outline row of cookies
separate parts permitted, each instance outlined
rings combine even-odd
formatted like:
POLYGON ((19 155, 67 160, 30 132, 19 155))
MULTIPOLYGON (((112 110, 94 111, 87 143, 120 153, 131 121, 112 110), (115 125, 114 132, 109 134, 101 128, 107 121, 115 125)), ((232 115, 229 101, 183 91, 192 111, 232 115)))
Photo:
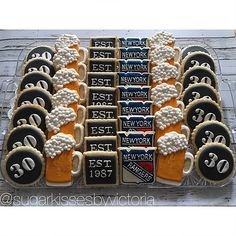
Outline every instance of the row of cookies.
POLYGON ((235 160, 232 152, 230 148, 231 142, 231 137, 230 132, 226 125, 223 122, 223 116, 220 96, 218 90, 218 86, 216 74, 216 67, 213 59, 208 51, 204 47, 192 45, 183 49, 182 54, 182 80, 184 91, 183 89, 182 99, 185 105, 185 122, 190 128, 192 132, 191 138, 195 154, 195 164, 198 175, 208 182, 215 184, 225 184, 231 179, 235 172, 235 160))

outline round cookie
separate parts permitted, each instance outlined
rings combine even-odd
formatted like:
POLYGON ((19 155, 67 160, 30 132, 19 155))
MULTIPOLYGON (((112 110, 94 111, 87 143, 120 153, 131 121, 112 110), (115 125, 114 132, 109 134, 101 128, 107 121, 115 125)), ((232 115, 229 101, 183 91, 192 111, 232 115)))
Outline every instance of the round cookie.
POLYGON ((31 104, 27 104, 19 107, 14 111, 12 117, 9 129, 11 129, 14 127, 16 127, 24 124, 28 124, 36 126, 42 130, 44 133, 46 130, 46 125, 45 118, 48 113, 45 109, 38 105, 31 104))
POLYGON ((215 102, 211 99, 201 98, 202 99, 197 99, 190 103, 188 105, 185 109, 184 114, 184 118, 185 122, 189 127, 193 131, 197 125, 204 122, 204 121, 211 120, 215 120, 222 121, 223 117, 222 111, 220 106, 215 102))
POLYGON ((182 100, 185 106, 186 106, 193 101, 200 98, 208 98, 218 103, 220 102, 220 98, 217 91, 214 88, 207 84, 203 83, 199 83, 197 84, 193 84, 188 87, 183 93, 181 97, 182 100))
POLYGON ((19 91, 21 91, 27 88, 31 88, 36 87, 42 88, 46 90, 50 93, 52 94, 53 92, 53 83, 51 77, 47 74, 39 71, 35 71, 33 72, 27 73, 21 80, 19 84, 19 91))
POLYGON ((208 143, 217 142, 217 143, 221 143, 229 147, 231 143, 231 139, 230 132, 227 126, 221 122, 217 121, 206 121, 196 126, 192 133, 192 144, 194 145, 195 149, 198 149, 204 145, 208 143))
POLYGON ((51 77, 55 74, 55 70, 52 62, 42 58, 36 58, 28 61, 25 65, 23 71, 23 75, 24 75, 30 72, 39 71, 43 72, 51 76, 51 77))
POLYGON ((194 66, 185 72, 182 77, 183 90, 185 90, 189 85, 199 83, 204 83, 208 84, 217 90, 218 90, 218 86, 217 79, 216 75, 212 72, 209 68, 200 66, 194 66))
POLYGON ((194 52, 204 52, 208 54, 210 54, 204 47, 197 45, 190 45, 182 49, 181 56, 181 60, 182 60, 188 55, 194 52))
POLYGON ((46 138, 44 134, 40 129, 36 127, 31 125, 26 124, 13 128, 15 129, 11 130, 6 139, 6 148, 8 152, 20 146, 28 146, 34 148, 35 148, 42 153, 44 148, 44 143, 46 142, 46 138))
POLYGON ((19 95, 16 101, 16 106, 19 107, 22 105, 27 104, 35 104, 40 106, 44 108, 49 112, 51 111, 52 107, 52 96, 50 93, 43 89, 41 88, 35 87, 33 88, 29 88, 22 91, 19 95))
POLYGON ((9 183, 10 184, 15 187, 22 187, 29 186, 33 185, 39 181, 42 177, 44 175, 45 163, 43 156, 39 151, 33 148, 29 147, 18 147, 9 152, 5 159, 3 159, 1 163, 1 167, 3 175, 5 178, 9 183))
POLYGON ((182 62, 182 71, 183 73, 189 69, 195 66, 201 66, 206 67, 210 69, 214 72, 215 72, 216 68, 215 69, 215 64, 213 59, 208 53, 202 52, 193 52, 185 57, 185 58, 182 62))
POLYGON ((28 53, 28 55, 26 57, 26 61, 29 61, 30 59, 37 58, 42 58, 47 60, 52 61, 53 55, 54 57, 55 52, 53 48, 48 46, 38 46, 34 48, 28 53))
POLYGON ((232 151, 226 146, 222 144, 218 143, 210 143, 201 147, 197 153, 195 158, 195 162, 196 170, 199 176, 200 176, 207 181, 214 184, 225 184, 230 181, 230 179, 234 176, 235 170, 235 162, 232 151))

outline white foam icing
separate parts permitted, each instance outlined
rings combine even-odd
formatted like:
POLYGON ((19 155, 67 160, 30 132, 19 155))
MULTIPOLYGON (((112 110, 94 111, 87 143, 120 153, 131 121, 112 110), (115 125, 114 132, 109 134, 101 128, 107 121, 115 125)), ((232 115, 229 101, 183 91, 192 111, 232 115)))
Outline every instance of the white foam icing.
POLYGON ((79 39, 76 35, 66 34, 62 34, 62 36, 61 34, 57 40, 56 39, 55 46, 56 50, 58 50, 65 47, 70 47, 75 45, 79 45, 80 44, 80 40, 79 39))
POLYGON ((79 55, 76 49, 66 47, 61 49, 54 55, 53 59, 53 63, 57 70, 58 69, 65 68, 65 66, 73 62, 78 60, 79 59, 79 55))
POLYGON ((167 45, 171 43, 175 42, 175 38, 174 35, 167 32, 158 32, 158 33, 149 39, 149 43, 151 48, 153 49, 154 48, 158 45, 167 45))
POLYGON ((167 127, 173 124, 175 124, 182 120, 183 120, 183 114, 181 110, 181 109, 170 106, 167 106, 162 108, 157 112, 155 114, 155 120, 157 128, 163 130, 167 127))
POLYGON ((54 86, 55 89, 57 90, 62 89, 64 85, 71 83, 69 82, 78 81, 79 79, 79 74, 75 71, 77 70, 64 68, 62 69, 57 71, 53 77, 52 79, 54 86))
POLYGON ((56 156, 61 154, 62 152, 71 150, 75 145, 76 143, 72 135, 62 134, 64 133, 59 133, 51 137, 51 139, 47 140, 44 146, 46 157, 55 158, 56 156))
POLYGON ((48 131, 52 131, 55 133, 59 132, 60 131, 60 127, 76 119, 76 114, 72 108, 68 108, 61 106, 59 106, 52 110, 51 113, 46 116, 45 121, 46 119, 46 124, 48 131))
POLYGON ((70 104, 75 103, 79 101, 79 96, 76 90, 72 90, 65 88, 60 90, 52 96, 52 101, 53 107, 62 106, 66 107, 70 104))
POLYGON ((157 140, 158 150, 160 154, 165 156, 169 154, 177 152, 177 151, 187 149, 188 142, 185 136, 186 135, 180 134, 174 131, 172 132, 167 133, 161 137, 157 140))
POLYGON ((167 62, 167 60, 170 60, 174 58, 175 56, 175 50, 171 47, 163 45, 158 45, 160 46, 156 46, 155 49, 150 52, 150 58, 152 62, 152 63, 157 65, 164 62, 167 62))
POLYGON ((154 82, 161 83, 164 81, 166 81, 171 78, 176 78, 178 75, 178 71, 176 67, 177 66, 172 65, 168 63, 162 63, 152 68, 151 75, 152 73, 152 79, 154 82))
POLYGON ((171 100, 171 99, 176 98, 178 97, 178 93, 176 87, 174 85, 170 85, 165 83, 163 83, 156 86, 156 87, 151 89, 151 98, 155 105, 159 107, 161 107, 163 103, 164 103, 171 100))

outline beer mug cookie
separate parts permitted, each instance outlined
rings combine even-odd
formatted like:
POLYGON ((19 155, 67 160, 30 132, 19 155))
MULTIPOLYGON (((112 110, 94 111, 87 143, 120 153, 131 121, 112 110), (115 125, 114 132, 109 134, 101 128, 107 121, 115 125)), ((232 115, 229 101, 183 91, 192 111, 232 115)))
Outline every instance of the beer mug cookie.
MULTIPOLYGON (((80 42, 79 38, 75 35, 71 34, 63 34, 61 35, 56 39, 55 46, 56 51, 60 51, 59 50, 67 47, 69 48, 73 48, 77 50, 79 53, 80 47, 80 42)), ((82 49, 84 49, 83 47, 82 49)))
POLYGON ((51 139, 47 140, 44 147, 46 156, 46 175, 45 173, 46 184, 49 186, 69 186, 73 184, 73 177, 77 176, 77 175, 81 174, 82 169, 82 165, 83 155, 79 152, 74 150, 76 143, 72 135, 65 134, 59 133, 51 137, 51 139))
POLYGON ((155 35, 152 37, 148 39, 149 43, 149 47, 152 49, 156 49, 154 48, 158 45, 165 45, 170 47, 174 47, 175 43, 175 38, 173 34, 166 32, 162 31, 164 32, 159 32, 155 35))
POLYGON ((173 185, 181 185, 182 180, 184 176, 188 175, 192 170, 193 166, 194 158, 192 154, 186 151, 187 150, 188 142, 185 135, 177 133, 173 131, 165 134, 164 136, 160 137, 157 141, 158 155, 156 173, 156 181, 162 183, 173 185))

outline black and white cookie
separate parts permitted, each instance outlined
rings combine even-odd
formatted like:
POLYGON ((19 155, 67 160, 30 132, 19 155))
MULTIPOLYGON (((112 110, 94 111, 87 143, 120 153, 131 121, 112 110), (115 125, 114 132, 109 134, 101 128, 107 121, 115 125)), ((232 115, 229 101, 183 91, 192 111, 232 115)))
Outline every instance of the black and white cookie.
POLYGON ((194 66, 185 72, 182 77, 183 90, 185 90, 189 86, 193 84, 202 83, 208 84, 217 90, 218 90, 218 87, 217 78, 214 72, 209 69, 209 68, 201 66, 194 66))
POLYGON ((54 57, 55 52, 53 48, 48 46, 38 46, 34 48, 27 54, 29 55, 27 55, 25 60, 28 61, 35 58, 42 58, 47 60, 52 61, 53 55, 54 57))
POLYGON ((235 160, 232 151, 225 145, 218 143, 211 143, 205 145, 201 147, 197 153, 195 158, 195 162, 196 170, 199 176, 200 176, 207 181, 214 184, 218 184, 222 185, 228 183, 234 175, 235 171, 235 160))
POLYGON ((53 92, 53 83, 51 78, 48 74, 38 71, 33 71, 35 72, 28 73, 22 78, 19 84, 19 91, 21 91, 25 89, 30 88, 37 87, 42 88, 46 90, 50 93, 52 94, 53 92))
POLYGON ((10 184, 15 187, 24 187, 33 185, 39 181, 42 177, 44 173, 45 166, 45 162, 42 154, 37 150, 33 148, 23 146, 25 147, 18 147, 9 152, 5 159, 3 159, 1 163, 2 173, 4 177, 7 181, 10 184))
POLYGON ((11 128, 19 126, 26 124, 28 124, 36 126, 42 130, 44 133, 46 130, 46 125, 45 118, 48 113, 44 108, 38 105, 32 104, 27 104, 19 107, 15 110, 12 116, 11 122, 9 126, 9 129, 13 129, 11 128))
POLYGON ((21 92, 16 100, 16 107, 20 107, 21 105, 28 104, 35 104, 40 106, 44 108, 49 112, 51 111, 52 107, 52 96, 50 93, 43 89, 41 88, 35 87, 33 88, 28 88, 24 90, 21 92))
POLYGON ((181 59, 182 61, 185 57, 194 52, 204 52, 208 54, 210 54, 204 47, 197 45, 190 45, 182 49, 181 54, 181 59))
POLYGON ((223 118, 222 110, 220 106, 215 102, 211 99, 201 98, 202 99, 197 99, 190 103, 185 109, 184 114, 184 118, 185 122, 189 127, 193 131, 197 125, 206 121, 211 120, 217 120, 221 122, 223 118))
POLYGON ((40 129, 35 126, 25 124, 20 126, 16 127, 12 130, 10 132, 6 139, 6 150, 9 152, 14 149, 21 146, 28 146, 36 149, 42 153, 44 148, 44 144, 46 141, 46 137, 44 133, 40 129))
POLYGON ((55 73, 55 70, 52 62, 42 58, 36 58, 29 60, 25 65, 23 71, 23 75, 24 75, 30 72, 39 71, 43 72, 53 77, 55 73))
POLYGON ((207 84, 203 83, 199 83, 197 84, 193 84, 188 87, 183 93, 181 97, 182 100, 185 106, 186 106, 193 101, 197 99, 204 98, 206 98, 211 99, 217 103, 220 103, 220 98, 218 93, 214 88, 207 84))
POLYGON ((208 68, 214 72, 215 74, 216 69, 215 65, 214 60, 208 53, 202 52, 194 52, 186 56, 182 62, 182 73, 183 73, 189 69, 195 66, 200 66, 208 68))
POLYGON ((198 149, 202 146, 208 143, 217 142, 215 143, 220 143, 224 144, 229 147, 231 143, 231 139, 230 132, 227 126, 221 122, 211 120, 213 121, 206 121, 198 125, 197 125, 192 134, 192 142, 195 148, 198 149))

